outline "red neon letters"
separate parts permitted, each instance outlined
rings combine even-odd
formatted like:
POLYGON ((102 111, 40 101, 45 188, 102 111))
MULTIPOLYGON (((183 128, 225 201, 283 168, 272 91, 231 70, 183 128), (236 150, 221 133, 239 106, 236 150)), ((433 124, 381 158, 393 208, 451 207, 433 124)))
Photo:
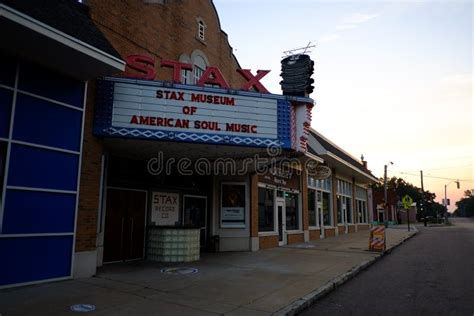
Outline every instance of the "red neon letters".
MULTIPOLYGON (((123 74, 127 77, 141 79, 152 80, 156 79, 155 61, 152 57, 140 55, 131 55, 126 58, 126 64, 129 69, 123 74), (134 70, 136 72, 129 72, 130 69, 134 70)), ((240 87, 241 90, 249 91, 252 87, 256 91, 262 93, 269 93, 260 81, 264 76, 270 72, 269 70, 257 70, 257 75, 254 76, 249 69, 238 69, 236 70, 247 82, 240 87)), ((206 84, 218 85, 222 88, 228 89, 230 88, 219 68, 211 66, 206 68, 200 79, 197 81, 196 85, 203 86, 206 84)), ((192 71, 193 66, 190 64, 172 60, 162 59, 160 66, 162 67, 173 68, 173 82, 177 83, 181 83, 181 74, 182 70, 192 71)))

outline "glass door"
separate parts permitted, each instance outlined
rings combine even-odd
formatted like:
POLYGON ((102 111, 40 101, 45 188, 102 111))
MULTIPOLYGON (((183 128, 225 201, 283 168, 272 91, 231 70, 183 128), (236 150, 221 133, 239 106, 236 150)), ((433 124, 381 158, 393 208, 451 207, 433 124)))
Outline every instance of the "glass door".
POLYGON ((200 228, 201 230, 200 239, 200 243, 201 247, 205 247, 207 244, 208 231, 207 226, 207 197, 203 196, 188 195, 184 195, 183 212, 183 222, 184 226, 200 228))
POLYGON ((317 214, 317 218, 320 229, 320 238, 324 238, 324 221, 323 214, 324 204, 322 196, 324 194, 320 191, 317 191, 317 205, 316 210, 317 214))
POLYGON ((276 206, 277 210, 278 222, 279 244, 280 246, 286 244, 286 233, 285 235, 286 229, 286 223, 285 201, 282 199, 277 199, 276 206))
POLYGON ((342 209, 343 223, 345 228, 345 232, 347 235, 348 231, 348 222, 347 211, 348 213, 347 204, 347 198, 343 196, 342 199, 342 209))

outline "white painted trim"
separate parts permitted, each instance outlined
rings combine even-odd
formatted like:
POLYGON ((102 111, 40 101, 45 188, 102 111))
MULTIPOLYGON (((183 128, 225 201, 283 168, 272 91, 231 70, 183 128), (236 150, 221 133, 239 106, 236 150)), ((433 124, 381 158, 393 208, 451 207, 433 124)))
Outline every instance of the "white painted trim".
POLYGON ((28 191, 45 192, 52 193, 71 194, 78 194, 78 191, 59 190, 55 189, 34 188, 32 187, 12 186, 6 186, 6 189, 15 190, 28 191))
POLYGON ((305 232, 302 230, 288 230, 285 232, 289 235, 303 234, 305 232))
MULTIPOLYGON (((10 159, 11 149, 11 141, 13 132, 14 124, 14 119, 16 108, 17 90, 19 78, 20 67, 20 63, 17 61, 16 69, 13 94, 12 99, 12 103, 10 119, 10 125, 9 134, 7 142, 7 147, 5 161, 5 168, 3 185, 2 190, 2 199, 0 207, 0 235, 2 234, 3 228, 3 222, 5 202, 6 193, 9 174, 10 159)), ((0 8, 2 6, 0 3, 0 8)))
POLYGON ((7 138, 0 137, 0 141, 3 142, 7 142, 10 140, 7 138))
POLYGON ((3 238, 9 238, 36 237, 46 237, 65 236, 72 236, 75 234, 71 232, 65 232, 63 233, 35 233, 27 234, 29 233, 19 234, 0 234, 0 239, 3 238))
POLYGON ((15 140, 11 140, 11 143, 21 145, 43 149, 60 152, 70 154, 76 155, 80 155, 80 152, 70 150, 59 148, 49 146, 38 144, 27 142, 15 140))
POLYGON ((68 277, 61 277, 57 278, 40 280, 36 281, 26 282, 21 283, 17 283, 6 285, 0 286, 0 290, 17 287, 32 285, 47 283, 60 281, 69 280, 73 278, 70 276, 66 276, 68 277))
POLYGON ((273 236, 278 236, 279 234, 279 233, 274 231, 271 231, 267 232, 258 232, 258 237, 273 236))
POLYGON ((23 95, 25 95, 38 99, 52 103, 58 105, 71 109, 82 112, 84 112, 85 108, 85 104, 84 103, 84 108, 80 108, 66 103, 49 98, 45 97, 35 94, 22 90, 18 89, 17 91, 23 95))
POLYGON ((322 228, 319 226, 308 226, 309 230, 319 230, 322 228))
POLYGON ((316 161, 320 163, 324 163, 324 159, 321 158, 315 155, 308 152, 305 152, 304 155, 311 159, 316 161))
POLYGON ((374 177, 369 175, 369 174, 363 172, 351 164, 338 157, 338 156, 328 151, 326 154, 328 156, 347 166, 348 167, 367 178, 374 181, 374 182, 378 182, 379 180, 374 177))
POLYGON ((82 165, 82 159, 83 155, 82 154, 83 148, 85 121, 87 95, 88 85, 87 81, 84 85, 83 103, 82 120, 81 129, 80 146, 79 153, 80 151, 79 158, 77 175, 76 192, 76 200, 74 222, 74 231, 72 250, 71 255, 71 259, 70 276, 72 277, 74 272, 75 258, 76 237, 77 229, 77 221, 79 205, 80 188, 80 184, 82 165))
POLYGON ((95 47, 56 29, 31 17, 9 7, 3 4, 0 4, 0 15, 5 18, 45 36, 71 48, 83 54, 93 58, 120 71, 124 71, 125 67, 125 62, 95 47))

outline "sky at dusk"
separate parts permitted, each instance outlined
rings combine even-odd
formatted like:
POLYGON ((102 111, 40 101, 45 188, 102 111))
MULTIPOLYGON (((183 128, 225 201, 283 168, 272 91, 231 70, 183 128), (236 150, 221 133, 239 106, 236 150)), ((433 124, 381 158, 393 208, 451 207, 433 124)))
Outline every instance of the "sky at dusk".
POLYGON ((472 27, 473 1, 373 1, 249 0, 214 0, 220 19, 222 29, 227 33, 235 55, 243 68, 272 70, 262 81, 271 93, 280 94, 280 63, 284 51, 306 46, 310 42, 316 46, 309 54, 315 62, 315 92, 310 96, 317 102, 313 112, 313 127, 356 158, 363 154, 375 176, 382 177, 384 165, 391 161, 395 164, 388 166, 388 177, 398 176, 420 188, 420 170, 424 170, 424 189, 436 193, 438 203, 444 196, 444 186, 448 183, 448 196, 451 200, 450 212, 455 209, 454 202, 461 198, 465 190, 474 188, 474 129, 472 65, 473 41, 472 27), (448 179, 459 179, 461 188, 457 189, 456 184, 448 179))

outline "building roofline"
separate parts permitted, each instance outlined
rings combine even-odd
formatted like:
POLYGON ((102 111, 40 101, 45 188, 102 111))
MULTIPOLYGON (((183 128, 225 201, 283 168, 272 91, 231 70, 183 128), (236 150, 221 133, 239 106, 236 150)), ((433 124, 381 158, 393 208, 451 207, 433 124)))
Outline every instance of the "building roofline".
POLYGON ((48 38, 56 41, 81 53, 97 60, 119 71, 124 71, 125 67, 125 63, 124 61, 101 50, 72 36, 65 33, 49 25, 31 17, 4 4, 0 3, 0 16, 31 30, 48 38))

